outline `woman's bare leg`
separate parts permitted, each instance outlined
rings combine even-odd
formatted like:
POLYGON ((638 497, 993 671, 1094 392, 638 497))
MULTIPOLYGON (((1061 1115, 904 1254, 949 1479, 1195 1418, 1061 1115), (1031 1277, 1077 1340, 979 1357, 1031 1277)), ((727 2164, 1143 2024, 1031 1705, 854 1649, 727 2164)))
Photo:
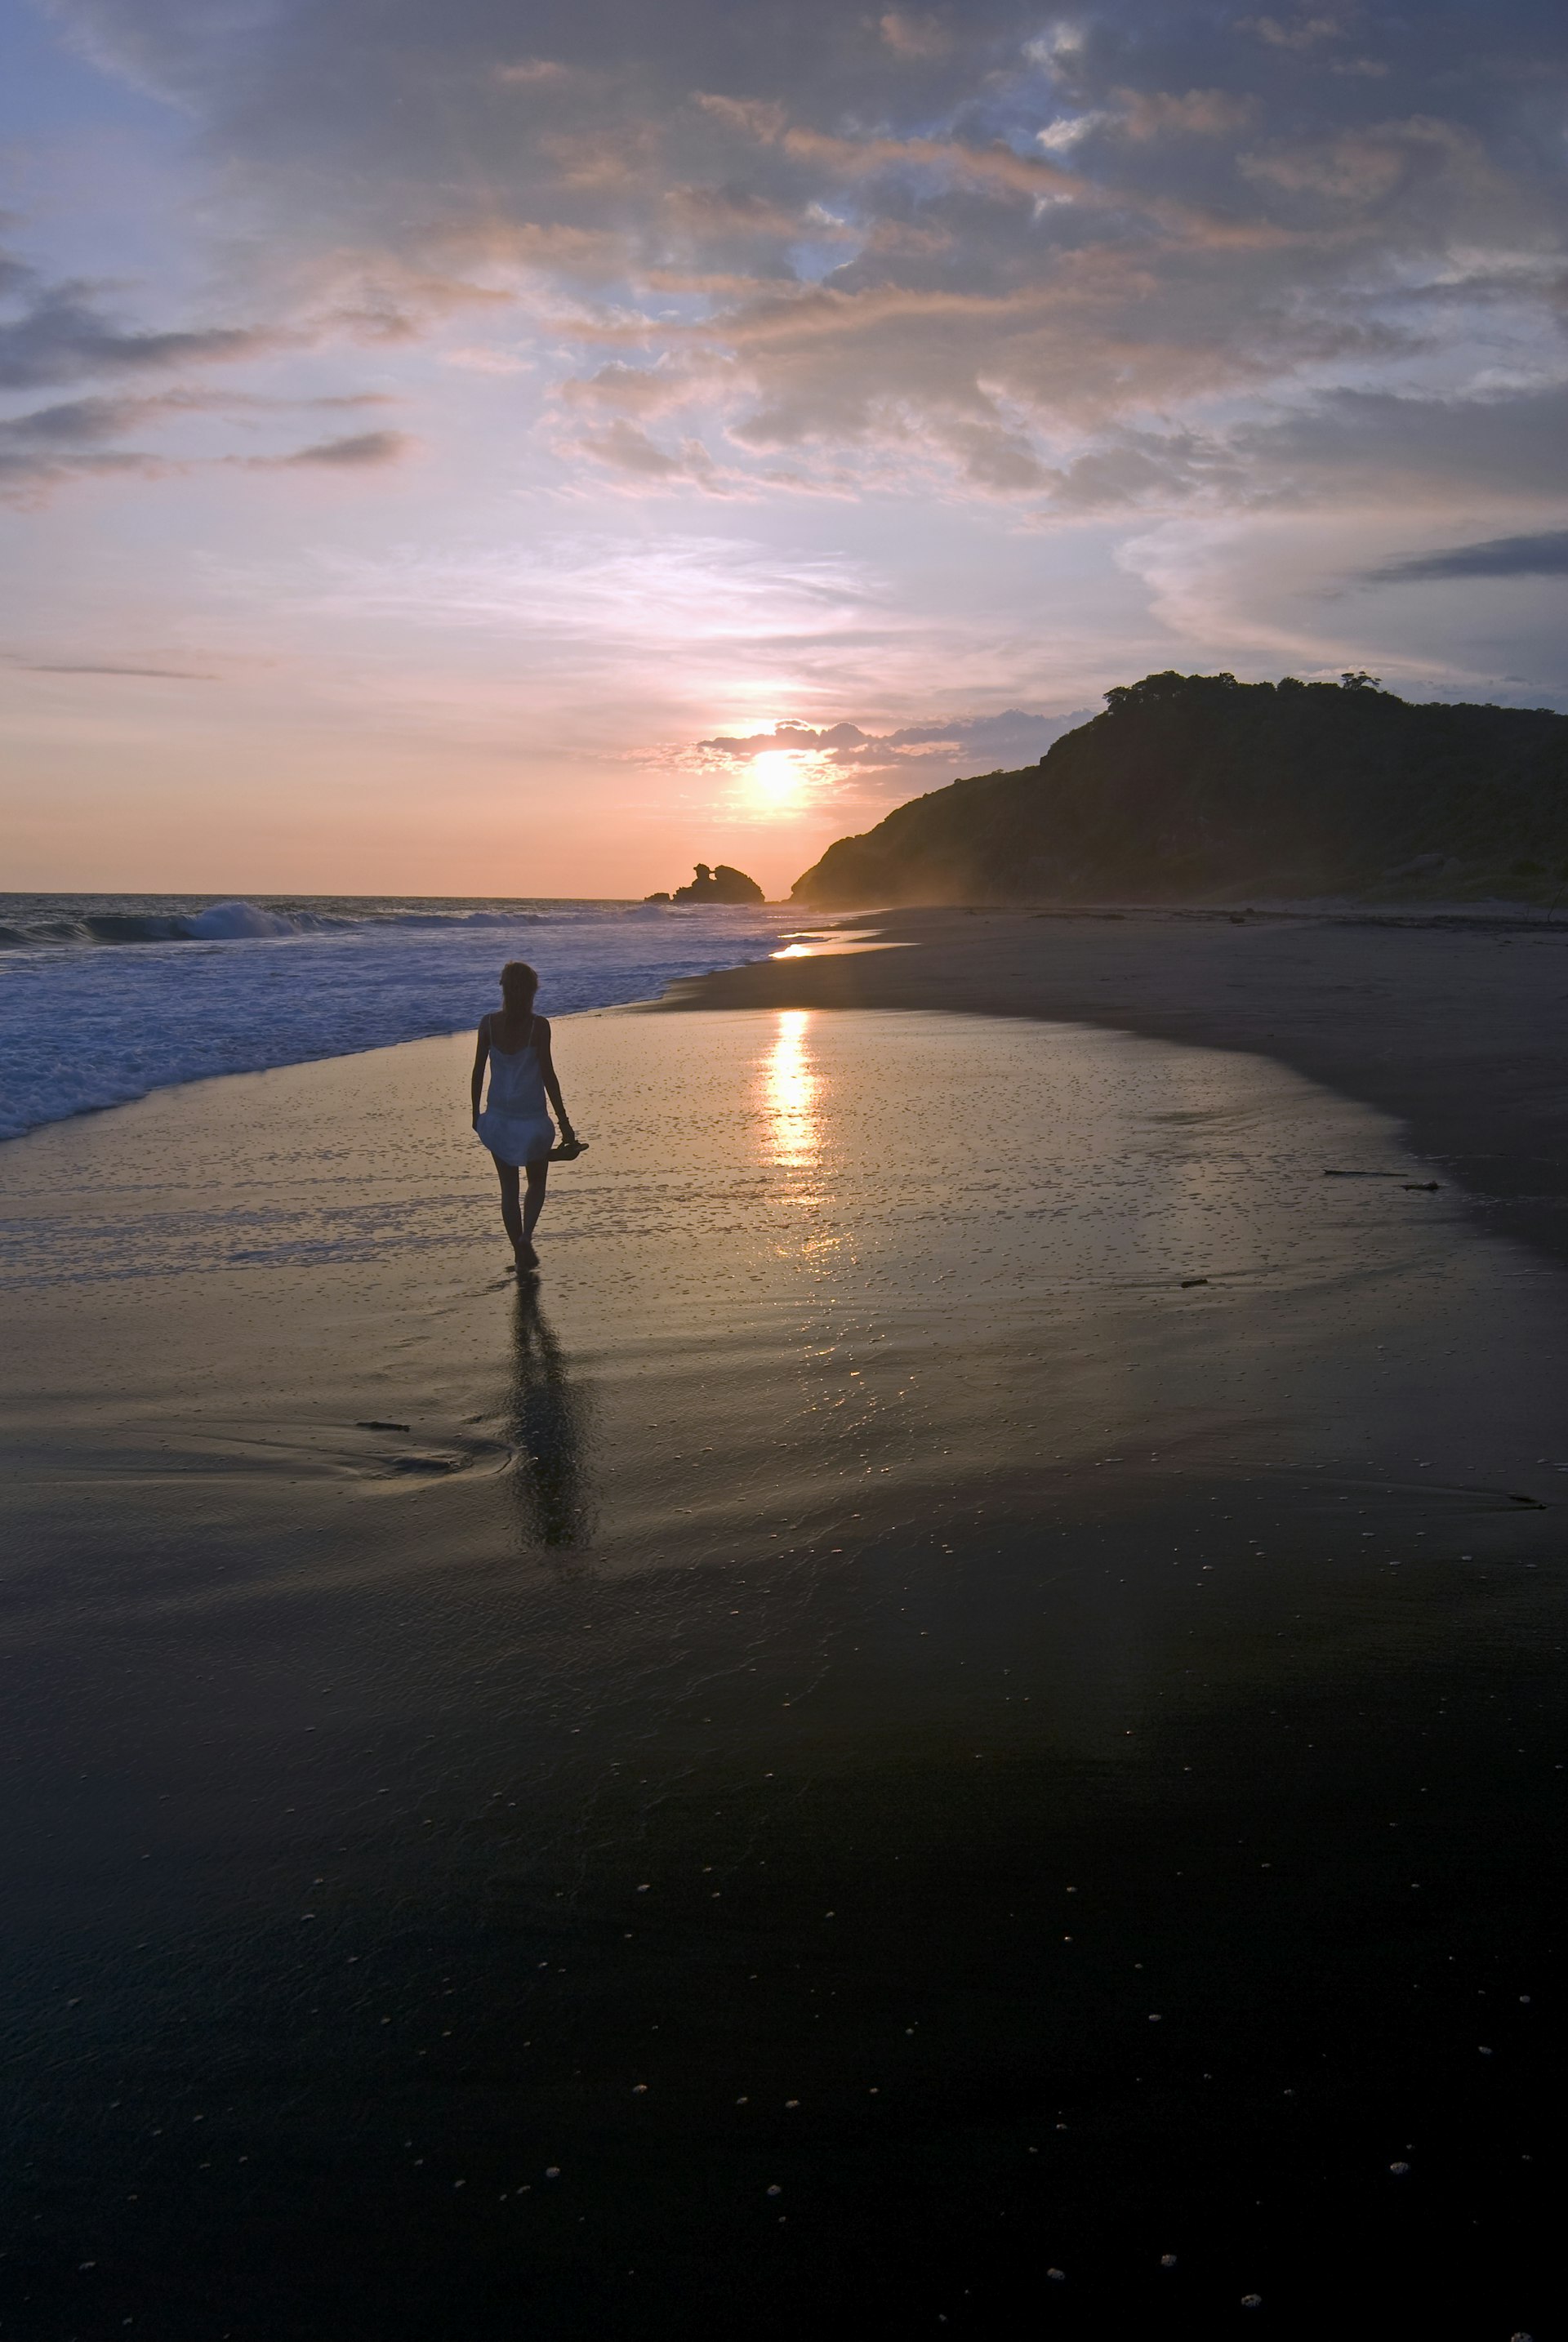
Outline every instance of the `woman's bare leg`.
POLYGON ((500 1184, 502 1216, 507 1236, 520 1259, 525 1240, 520 1206, 518 1168, 493 1156, 500 1184))
POLYGON ((524 1254, 532 1256, 528 1265, 536 1266, 538 1260, 532 1245, 532 1236, 545 1200, 548 1168, 547 1160, 528 1163, 525 1167, 526 1187, 521 1226, 521 1238, 524 1254))

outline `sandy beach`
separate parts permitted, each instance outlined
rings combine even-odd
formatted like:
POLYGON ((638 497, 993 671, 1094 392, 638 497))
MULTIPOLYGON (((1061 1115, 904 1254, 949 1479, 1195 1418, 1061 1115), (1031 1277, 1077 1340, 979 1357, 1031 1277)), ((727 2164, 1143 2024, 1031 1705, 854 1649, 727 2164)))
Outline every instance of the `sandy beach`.
POLYGON ((1550 1010, 1561 940, 920 915, 875 923, 906 948, 764 964, 687 989, 682 1015, 621 1010, 560 1020, 555 1056, 589 1155, 554 1175, 536 1294, 505 1276, 490 1169, 465 1126, 466 1036, 165 1092, 0 1149, 5 1310, 6 1991, 13 2217, 0 2293, 8 2334, 317 2342, 515 2337, 1014 2331, 1021 2303, 1053 2333, 1400 2330, 1549 2333, 1553 1918, 1547 1899, 1563 1789, 1562 1327, 1550 1010))

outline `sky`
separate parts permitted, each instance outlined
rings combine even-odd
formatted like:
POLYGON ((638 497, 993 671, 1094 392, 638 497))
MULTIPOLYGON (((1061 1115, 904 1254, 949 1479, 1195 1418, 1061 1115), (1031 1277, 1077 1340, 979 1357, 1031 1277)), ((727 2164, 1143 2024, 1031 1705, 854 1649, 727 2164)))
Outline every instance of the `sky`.
POLYGON ((1568 707, 1567 20, 1554 0, 1254 7, 1130 0, 1059 14, 1006 0, 903 8, 805 0, 0 0, 0 889, 640 896, 725 859, 780 896, 828 843, 957 776, 1031 763, 1115 685, 1163 667, 1257 678, 1370 670, 1406 696, 1568 707))

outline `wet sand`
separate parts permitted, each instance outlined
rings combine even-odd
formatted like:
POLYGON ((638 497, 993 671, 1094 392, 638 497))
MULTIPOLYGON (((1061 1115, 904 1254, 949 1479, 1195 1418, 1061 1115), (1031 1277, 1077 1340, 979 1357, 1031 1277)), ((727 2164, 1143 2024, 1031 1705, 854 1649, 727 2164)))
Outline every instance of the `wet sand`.
POLYGON ((1068 1020, 1213 1047, 1260 1053, 1403 1121, 1414 1150, 1463 1186, 1473 1212, 1568 1262, 1568 908, 1555 917, 1411 911, 1313 916, 1198 911, 1010 912, 934 909, 883 913, 854 925, 901 947, 842 957, 774 959, 675 987, 667 1005, 923 1007, 1068 1020))
MULTIPOLYGON (((752 1009, 563 1019, 556 1056, 590 1154, 554 1175, 537 1295, 504 1277, 490 1170, 464 1126, 465 1038, 166 1093, 3 1150, 5 1787, 9 2227, 0 2309, 6 2334, 360 2342, 469 2336, 1149 2333, 1551 2332, 1554 2106, 1540 2086, 1558 2043, 1555 1871, 1564 1784, 1563 1273, 1484 1225, 1383 1116, 1260 1056, 1018 1016, 752 1009)), ((914 951, 844 961, 880 984, 914 951)))

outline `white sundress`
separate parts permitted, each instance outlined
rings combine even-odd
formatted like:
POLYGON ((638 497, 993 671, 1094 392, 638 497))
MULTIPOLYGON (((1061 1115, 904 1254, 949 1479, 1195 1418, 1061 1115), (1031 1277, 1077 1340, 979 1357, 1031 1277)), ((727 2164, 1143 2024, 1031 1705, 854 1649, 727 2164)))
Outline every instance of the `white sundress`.
POLYGON ((491 1043, 488 1055, 488 1091, 484 1108, 476 1125, 478 1137, 498 1160, 518 1167, 548 1156, 557 1136, 548 1112, 543 1074, 532 1038, 519 1050, 504 1053, 491 1043))

